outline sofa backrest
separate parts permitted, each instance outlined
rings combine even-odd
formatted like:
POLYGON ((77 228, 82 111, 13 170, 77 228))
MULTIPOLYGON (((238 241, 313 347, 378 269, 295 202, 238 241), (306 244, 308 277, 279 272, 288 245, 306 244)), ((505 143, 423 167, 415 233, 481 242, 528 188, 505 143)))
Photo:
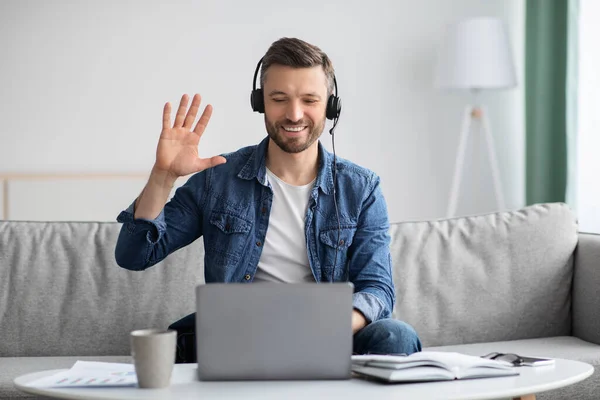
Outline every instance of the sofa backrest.
POLYGON ((567 335, 571 333, 571 287, 573 271, 573 254, 578 238, 578 228, 575 215, 564 203, 530 205, 520 210, 432 221, 395 223, 391 225, 393 270, 397 299, 394 316, 413 325, 425 346, 433 346, 567 335))
POLYGON ((22 222, 0 221, 0 356, 129 355, 129 332, 135 329, 155 327, 162 328, 195 310, 195 283, 203 281, 203 248, 200 240, 174 253, 158 264, 142 272, 133 272, 120 268, 115 261, 114 250, 121 223, 61 222, 22 222))
MULTIPOLYGON (((425 346, 430 346, 563 335, 571 334, 571 285, 573 270, 572 254, 577 243, 577 223, 573 214, 565 204, 542 204, 515 211, 433 221, 395 223, 390 226, 394 278, 397 296, 394 317, 407 321, 415 327, 425 346)), ((0 356, 89 355, 129 355, 129 331, 140 328, 164 327, 194 310, 195 285, 203 280, 203 247, 201 239, 175 252, 160 263, 140 273, 122 269, 115 263, 114 248, 121 225, 117 223, 63 222, 22 222, 0 221, 0 356)))

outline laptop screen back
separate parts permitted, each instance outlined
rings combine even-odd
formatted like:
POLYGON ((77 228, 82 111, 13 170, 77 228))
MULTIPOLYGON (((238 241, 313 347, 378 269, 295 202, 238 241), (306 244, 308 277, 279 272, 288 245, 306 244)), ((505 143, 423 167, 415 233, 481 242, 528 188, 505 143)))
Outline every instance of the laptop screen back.
POLYGON ((351 374, 352 337, 351 323, 353 286, 349 283, 300 284, 262 283, 244 284, 243 283, 198 285, 197 292, 196 330, 198 374, 200 380, 315 379, 349 379, 351 374))

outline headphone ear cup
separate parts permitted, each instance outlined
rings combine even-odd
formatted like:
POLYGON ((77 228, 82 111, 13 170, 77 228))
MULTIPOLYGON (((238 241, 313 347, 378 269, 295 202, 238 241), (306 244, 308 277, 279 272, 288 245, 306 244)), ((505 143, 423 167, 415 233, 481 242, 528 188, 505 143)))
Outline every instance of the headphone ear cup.
POLYGON ((262 88, 258 88, 260 89, 254 89, 251 93, 251 98, 250 100, 253 111, 260 113, 264 113, 265 109, 263 92, 262 88))
POLYGON ((326 118, 332 120, 338 118, 341 112, 341 100, 339 97, 335 96, 333 94, 329 96, 328 102, 326 110, 326 118))

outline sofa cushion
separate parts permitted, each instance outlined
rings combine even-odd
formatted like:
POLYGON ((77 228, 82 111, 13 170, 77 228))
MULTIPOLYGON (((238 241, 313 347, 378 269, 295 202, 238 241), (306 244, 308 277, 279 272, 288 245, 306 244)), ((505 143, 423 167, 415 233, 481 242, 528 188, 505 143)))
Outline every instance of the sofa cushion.
POLYGON ((431 346, 571 335, 571 286, 573 270, 573 253, 578 240, 577 222, 573 213, 564 203, 531 205, 520 210, 422 222, 403 222, 390 225, 393 273, 397 296, 394 317, 412 324, 425 346, 431 346))
POLYGON ((124 363, 132 363, 131 357, 127 356, 102 356, 98 357, 0 357, 0 398, 17 399, 25 398, 38 399, 39 397, 17 390, 13 384, 13 380, 22 375, 40 371, 56 369, 67 369, 72 367, 77 360, 86 361, 113 362, 124 363))
POLYGON ((203 246, 200 240, 175 252, 161 262, 145 271, 137 272, 125 270, 116 264, 114 250, 121 223, 64 222, 22 222, 0 221, 0 357, 16 356, 129 355, 129 331, 142 328, 164 328, 195 309, 195 285, 203 280, 203 246))

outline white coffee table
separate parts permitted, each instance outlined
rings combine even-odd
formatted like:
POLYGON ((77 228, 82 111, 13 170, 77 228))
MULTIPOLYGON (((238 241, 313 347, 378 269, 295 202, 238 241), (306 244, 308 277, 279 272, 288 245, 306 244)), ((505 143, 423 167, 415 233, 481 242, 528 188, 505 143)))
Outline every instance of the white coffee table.
POLYGON ((590 376, 595 370, 590 364, 574 361, 557 359, 555 366, 539 367, 519 367, 520 376, 456 381, 404 384, 386 384, 355 378, 344 381, 289 381, 205 382, 197 380, 196 364, 179 364, 175 365, 170 388, 163 389, 115 388, 55 389, 44 389, 28 387, 28 382, 65 370, 51 370, 23 375, 15 379, 14 383, 19 390, 32 394, 63 399, 107 399, 170 400, 199 399, 206 400, 217 399, 221 400, 232 399, 312 399, 317 398, 338 399, 373 399, 384 400, 413 398, 418 399, 483 399, 518 398, 524 395, 526 399, 534 399, 533 394, 567 386, 583 380, 590 376))

